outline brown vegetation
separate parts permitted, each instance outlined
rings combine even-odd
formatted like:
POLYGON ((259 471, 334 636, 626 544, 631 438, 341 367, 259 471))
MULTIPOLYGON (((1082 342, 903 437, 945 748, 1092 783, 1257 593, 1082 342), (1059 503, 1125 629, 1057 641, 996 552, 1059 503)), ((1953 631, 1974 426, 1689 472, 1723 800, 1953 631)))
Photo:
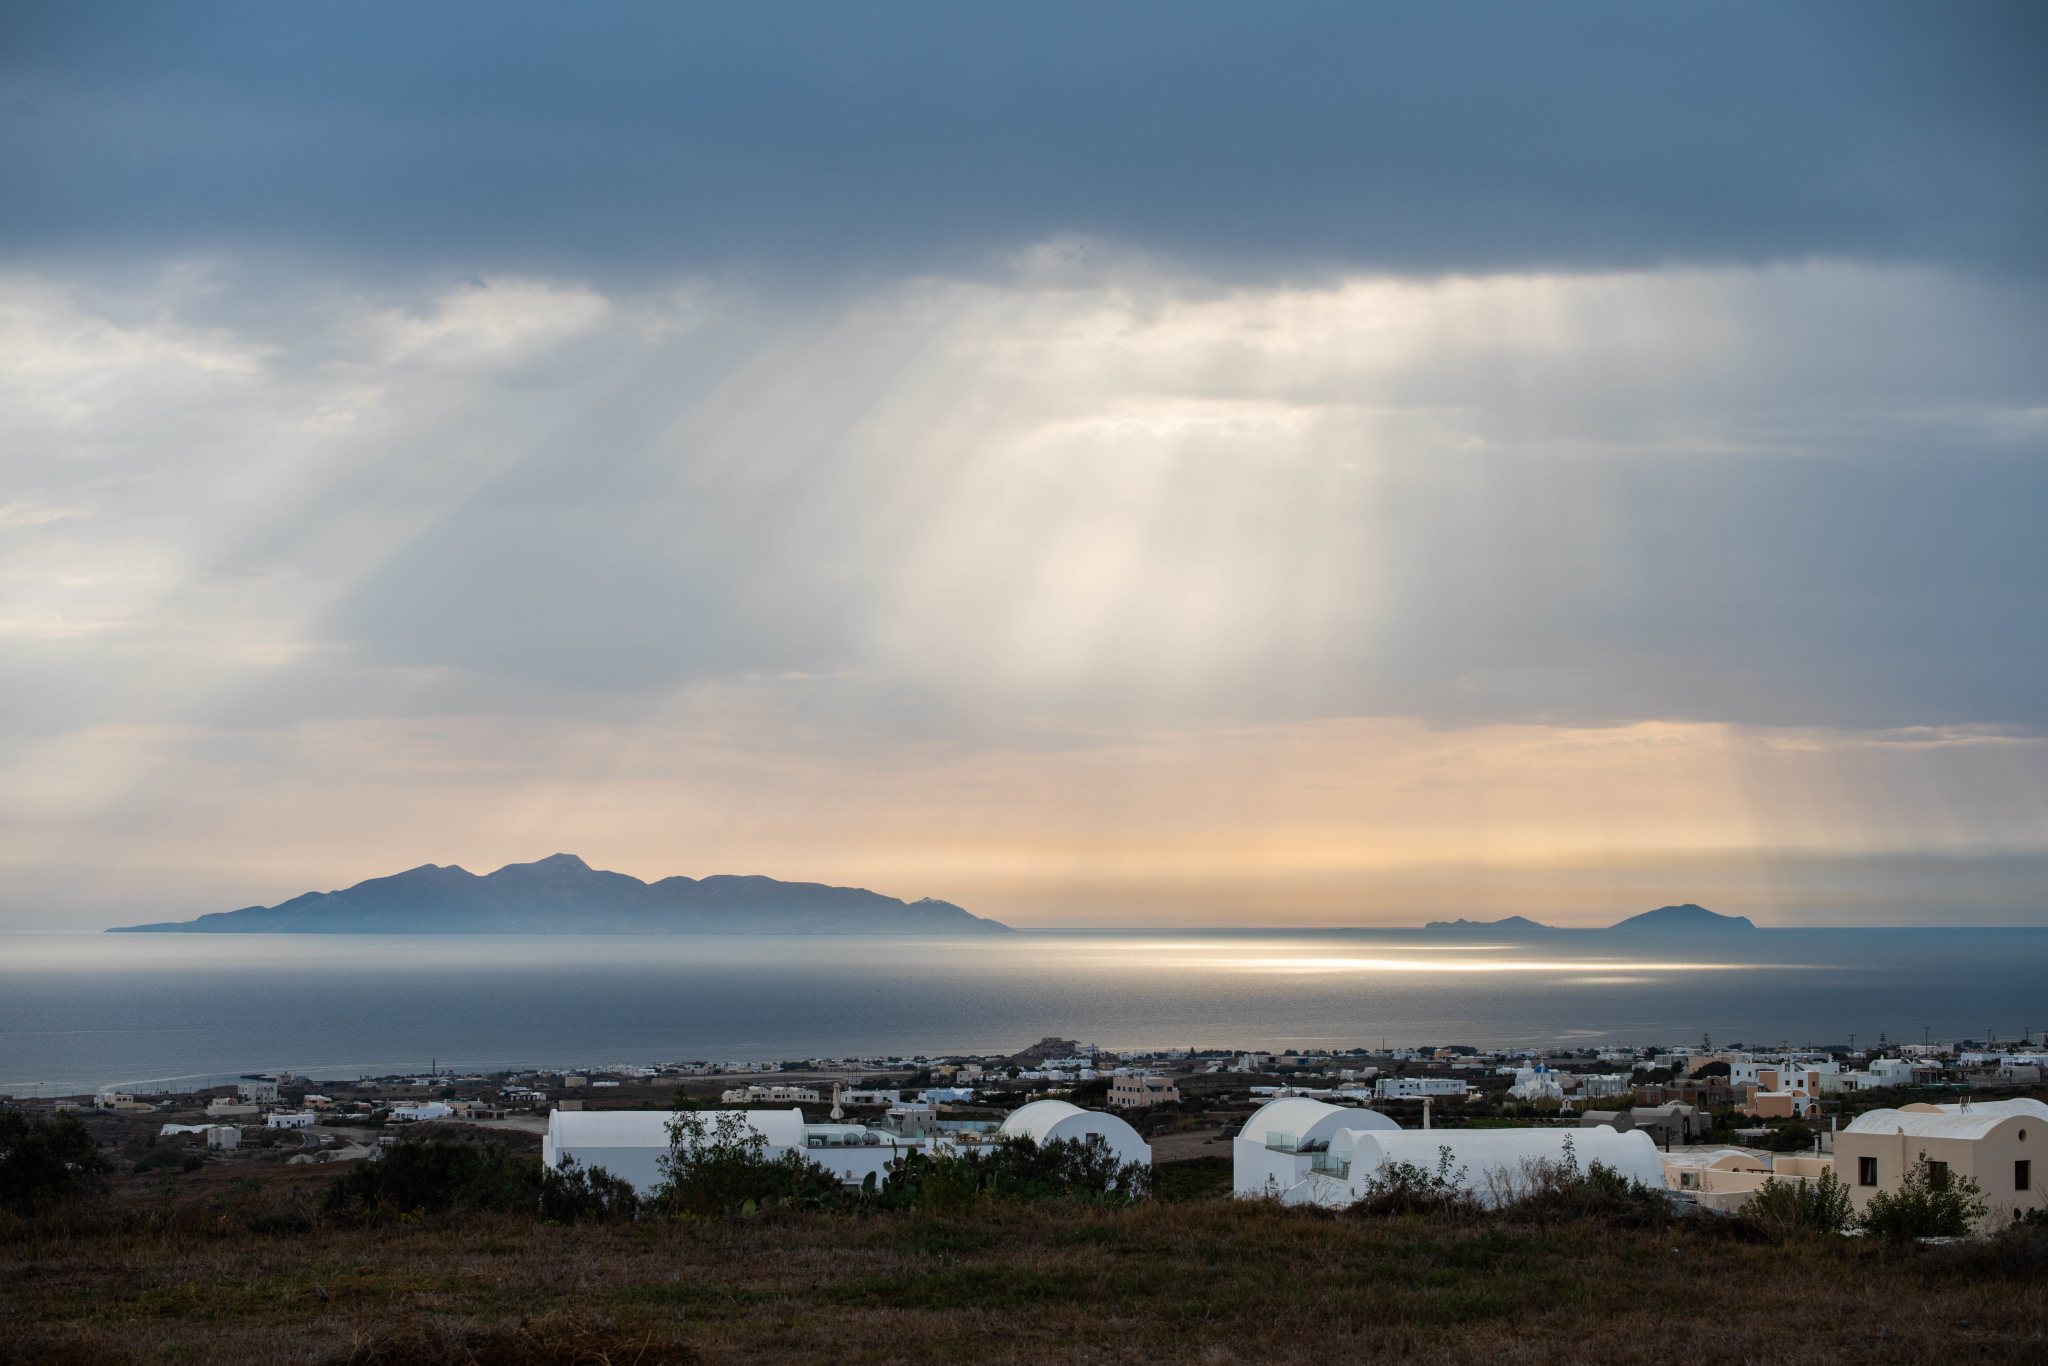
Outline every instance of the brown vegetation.
POLYGON ((1126 1210, 992 1204, 956 1216, 776 1213, 748 1218, 554 1227, 529 1218, 490 1216, 309 1220, 304 1197, 254 1183, 175 1206, 80 1209, 0 1225, 0 1362, 156 1362, 476 1363, 708 1363, 797 1359, 979 1362, 1297 1362, 1395 1357, 1420 1362, 1576 1362, 1593 1350, 1604 1360, 2040 1362, 2048 1353, 2048 1267, 2016 1245, 1897 1250, 1871 1240, 1800 1236, 1776 1243, 1733 1237, 1735 1220, 1691 1220, 1635 1230, 1563 1210, 1553 1222, 1340 1215, 1224 1200, 1161 1201, 1126 1210))

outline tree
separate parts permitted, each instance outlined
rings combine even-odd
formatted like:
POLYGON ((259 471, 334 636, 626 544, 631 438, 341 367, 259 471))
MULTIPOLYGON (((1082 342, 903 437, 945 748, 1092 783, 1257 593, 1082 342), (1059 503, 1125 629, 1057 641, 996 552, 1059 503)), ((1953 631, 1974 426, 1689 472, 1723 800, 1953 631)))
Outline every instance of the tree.
POLYGON ((1111 1078, 1099 1077, 1078 1083, 1071 1089, 1069 1096, 1070 1102, 1085 1107, 1092 1102, 1106 1102, 1111 1088, 1111 1078))
POLYGON ((111 1160, 101 1153, 89 1130, 75 1114, 62 1114, 46 1119, 11 1110, 0 1112, 0 1205, 27 1217, 58 1202, 92 1193, 115 1168, 111 1160))
POLYGON ((652 1196, 652 1204, 669 1215, 715 1216, 735 1213, 776 1200, 809 1203, 841 1187, 836 1176, 801 1152, 792 1149, 776 1160, 766 1156, 767 1137, 739 1111, 705 1112, 682 1112, 669 1122, 670 1150, 659 1159, 664 1180, 652 1196))
POLYGON ((639 1210, 641 1201, 631 1181, 613 1175, 601 1166, 585 1169, 572 1157, 564 1157, 555 1169, 543 1169, 539 1199, 539 1211, 543 1218, 565 1223, 616 1218, 631 1219, 639 1210))
POLYGON ((1873 1193, 1865 1212, 1865 1227, 1872 1233, 1897 1243, 1924 1237, 1966 1237, 1988 1209, 1976 1180, 1954 1175, 1945 1164, 1930 1162, 1923 1151, 1906 1173, 1897 1193, 1873 1193))
POLYGON ((1854 1211, 1849 1189, 1830 1169, 1811 1185, 1803 1177, 1795 1183, 1770 1179, 1739 1211, 1756 1224, 1781 1237, 1797 1231, 1839 1233, 1854 1225, 1854 1211))
POLYGON ((1813 1129, 1799 1120, 1794 1120, 1773 1130, 1760 1145, 1770 1151, 1786 1153, 1803 1152, 1812 1146, 1816 1135, 1813 1129))

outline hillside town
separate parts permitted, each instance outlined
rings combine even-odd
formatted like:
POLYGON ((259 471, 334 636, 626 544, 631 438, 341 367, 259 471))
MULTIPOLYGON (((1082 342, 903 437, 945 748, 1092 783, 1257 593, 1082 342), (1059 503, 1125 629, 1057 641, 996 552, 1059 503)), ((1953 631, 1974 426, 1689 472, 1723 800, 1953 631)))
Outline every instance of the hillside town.
POLYGON ((1150 1166, 1162 1193, 1267 1196, 1294 1203, 1351 1204, 1377 1167, 1450 1153, 1478 1188, 1487 1173, 1570 1154, 1609 1165, 1698 1208, 1732 1213, 1770 1179, 1816 1179, 1826 1169, 1860 1195, 1894 1187, 1918 1155, 1976 1177, 2002 1210, 2035 1209, 2043 1200, 2025 1146, 2048 1135, 2047 1047, 2020 1041, 1765 1048, 1750 1044, 1502 1050, 1463 1045, 1285 1052, 1206 1048, 1116 1051, 1053 1036, 1013 1054, 615 1063, 552 1070, 448 1071, 340 1079, 257 1072, 178 1092, 134 1086, 72 1097, 0 1097, 0 1104, 34 1112, 77 1113, 135 1180, 171 1181, 372 1161, 407 1136, 502 1143, 555 1164, 569 1157, 651 1188, 677 1107, 741 1111, 774 1153, 798 1148, 855 1185, 912 1152, 958 1151, 1012 1137, 1094 1136, 1122 1160, 1150 1166))

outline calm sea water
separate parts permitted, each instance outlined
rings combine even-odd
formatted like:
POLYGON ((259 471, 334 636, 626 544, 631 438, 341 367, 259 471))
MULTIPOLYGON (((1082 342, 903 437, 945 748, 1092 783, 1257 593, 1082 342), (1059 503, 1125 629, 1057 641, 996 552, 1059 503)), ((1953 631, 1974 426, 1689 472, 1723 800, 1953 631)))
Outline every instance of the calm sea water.
POLYGON ((1120 1048, 1691 1042, 1709 1030, 1717 1041, 1844 1043, 1891 1039, 2011 1037, 2048 1026, 2048 930, 1766 931, 1720 943, 1627 944, 1576 935, 1541 945, 1434 942, 1403 932, 1031 933, 977 940, 0 934, 0 1092, 50 1094, 277 1068, 334 1078, 441 1067, 530 1066, 1014 1051, 1049 1034, 1120 1048))

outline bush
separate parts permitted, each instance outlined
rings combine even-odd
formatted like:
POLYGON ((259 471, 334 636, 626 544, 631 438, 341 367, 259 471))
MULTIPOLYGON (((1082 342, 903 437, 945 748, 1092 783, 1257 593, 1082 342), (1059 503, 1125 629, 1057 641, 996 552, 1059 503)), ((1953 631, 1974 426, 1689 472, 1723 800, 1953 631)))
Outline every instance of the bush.
POLYGON ((1371 1217, 1393 1217, 1407 1215, 1439 1217, 1477 1213, 1480 1203, 1464 1184, 1469 1172, 1463 1167, 1452 1173, 1453 1150, 1447 1145, 1439 1147, 1438 1162, 1434 1173, 1412 1163, 1387 1163, 1367 1178, 1367 1193, 1350 1207, 1351 1212, 1371 1217))
POLYGON ((1905 1174, 1899 1192, 1876 1192, 1870 1199, 1865 1214, 1864 1225, 1871 1233, 1896 1243, 1924 1237, 1965 1237, 1989 1208, 1981 1199, 1981 1189, 1975 1179, 1955 1177, 1946 1166, 1930 1162, 1923 1151, 1905 1174))
POLYGON ((546 1170, 537 1160, 514 1155, 497 1143, 481 1148, 466 1143, 405 1141, 386 1150, 381 1159, 361 1164, 325 1191, 320 1204, 324 1212, 349 1214, 460 1211, 537 1214, 566 1223, 636 1214, 640 1203, 630 1183, 599 1168, 583 1169, 570 1160, 558 1171, 546 1170))
POLYGON ((134 1171, 138 1174, 161 1169, 176 1169, 187 1173, 199 1170, 204 1164, 204 1157, 196 1152, 174 1148, 164 1148, 147 1154, 135 1162, 134 1171))
POLYGON ((770 1160, 765 1136, 740 1112, 685 1113, 671 1121, 671 1149, 661 1160, 665 1179, 650 1203, 664 1215, 700 1217, 742 1215, 766 1208, 794 1206, 838 1210, 953 1210, 987 1198, 1026 1201, 1057 1199, 1113 1204, 1131 1204, 1150 1195, 1152 1170, 1142 1163, 1120 1164, 1102 1138, 1057 1141, 1041 1146, 1024 1136, 958 1152, 912 1152, 892 1163, 881 1175, 870 1174, 858 1189, 849 1189, 835 1174, 796 1149, 770 1160))
POLYGON ((1596 1159, 1582 1173, 1572 1139, 1565 1139, 1561 1160, 1535 1159, 1524 1161, 1518 1179, 1491 1182, 1497 1208, 1508 1219, 1548 1222, 1588 1221, 1635 1229, 1663 1226, 1677 1216, 1667 1192, 1628 1178, 1596 1159))
POLYGON ((1086 1108, 1095 1104, 1106 1104, 1112 1084, 1111 1079, 1106 1077, 1100 1077, 1077 1083, 1072 1088, 1068 1097, 1071 1103, 1086 1108))
POLYGON ((1771 1131, 1757 1146, 1769 1151, 1784 1153, 1804 1152, 1812 1148, 1816 1135, 1814 1130, 1803 1122, 1795 1120, 1771 1131))
POLYGON ((640 1210, 641 1200, 631 1182, 600 1167, 584 1169, 573 1157, 563 1159, 557 1169, 542 1169, 539 1211, 543 1218, 566 1223, 634 1218, 640 1210))
POLYGON ((905 1165, 900 1179, 917 1185, 919 1206, 951 1209, 971 1199, 989 1198, 1028 1202, 1055 1200, 1128 1206, 1151 1196, 1153 1171, 1144 1163, 1121 1163, 1099 1134, 1082 1140, 1055 1140, 1041 1146, 1028 1136, 1017 1136, 954 1154, 918 1155, 905 1165))
POLYGON ((1924 1265, 1929 1275, 1979 1282, 2000 1280, 2037 1283, 2048 1274, 2048 1210, 2035 1210, 2022 1214, 2016 1210, 2011 1222, 1986 1236, 1931 1251, 1924 1265))
POLYGON ((1849 1189, 1831 1170, 1823 1172, 1818 1181, 1810 1185, 1803 1177, 1795 1183, 1771 1179, 1739 1210, 1741 1215, 1780 1239, 1797 1232, 1841 1233, 1856 1222, 1849 1189))
POLYGON ((49 1119, 11 1110, 0 1111, 0 1205, 26 1217, 57 1203, 93 1193, 115 1169, 114 1163, 100 1151, 89 1130, 75 1114, 59 1114, 49 1119))
POLYGON ((708 1123, 705 1114, 692 1110, 678 1113, 670 1123, 671 1147, 660 1161, 665 1180, 652 1197, 653 1206, 666 1214, 702 1217, 742 1213, 773 1203, 834 1204, 842 1186, 834 1174, 793 1149, 777 1160, 766 1157, 766 1138, 741 1111, 718 1111, 708 1123))

